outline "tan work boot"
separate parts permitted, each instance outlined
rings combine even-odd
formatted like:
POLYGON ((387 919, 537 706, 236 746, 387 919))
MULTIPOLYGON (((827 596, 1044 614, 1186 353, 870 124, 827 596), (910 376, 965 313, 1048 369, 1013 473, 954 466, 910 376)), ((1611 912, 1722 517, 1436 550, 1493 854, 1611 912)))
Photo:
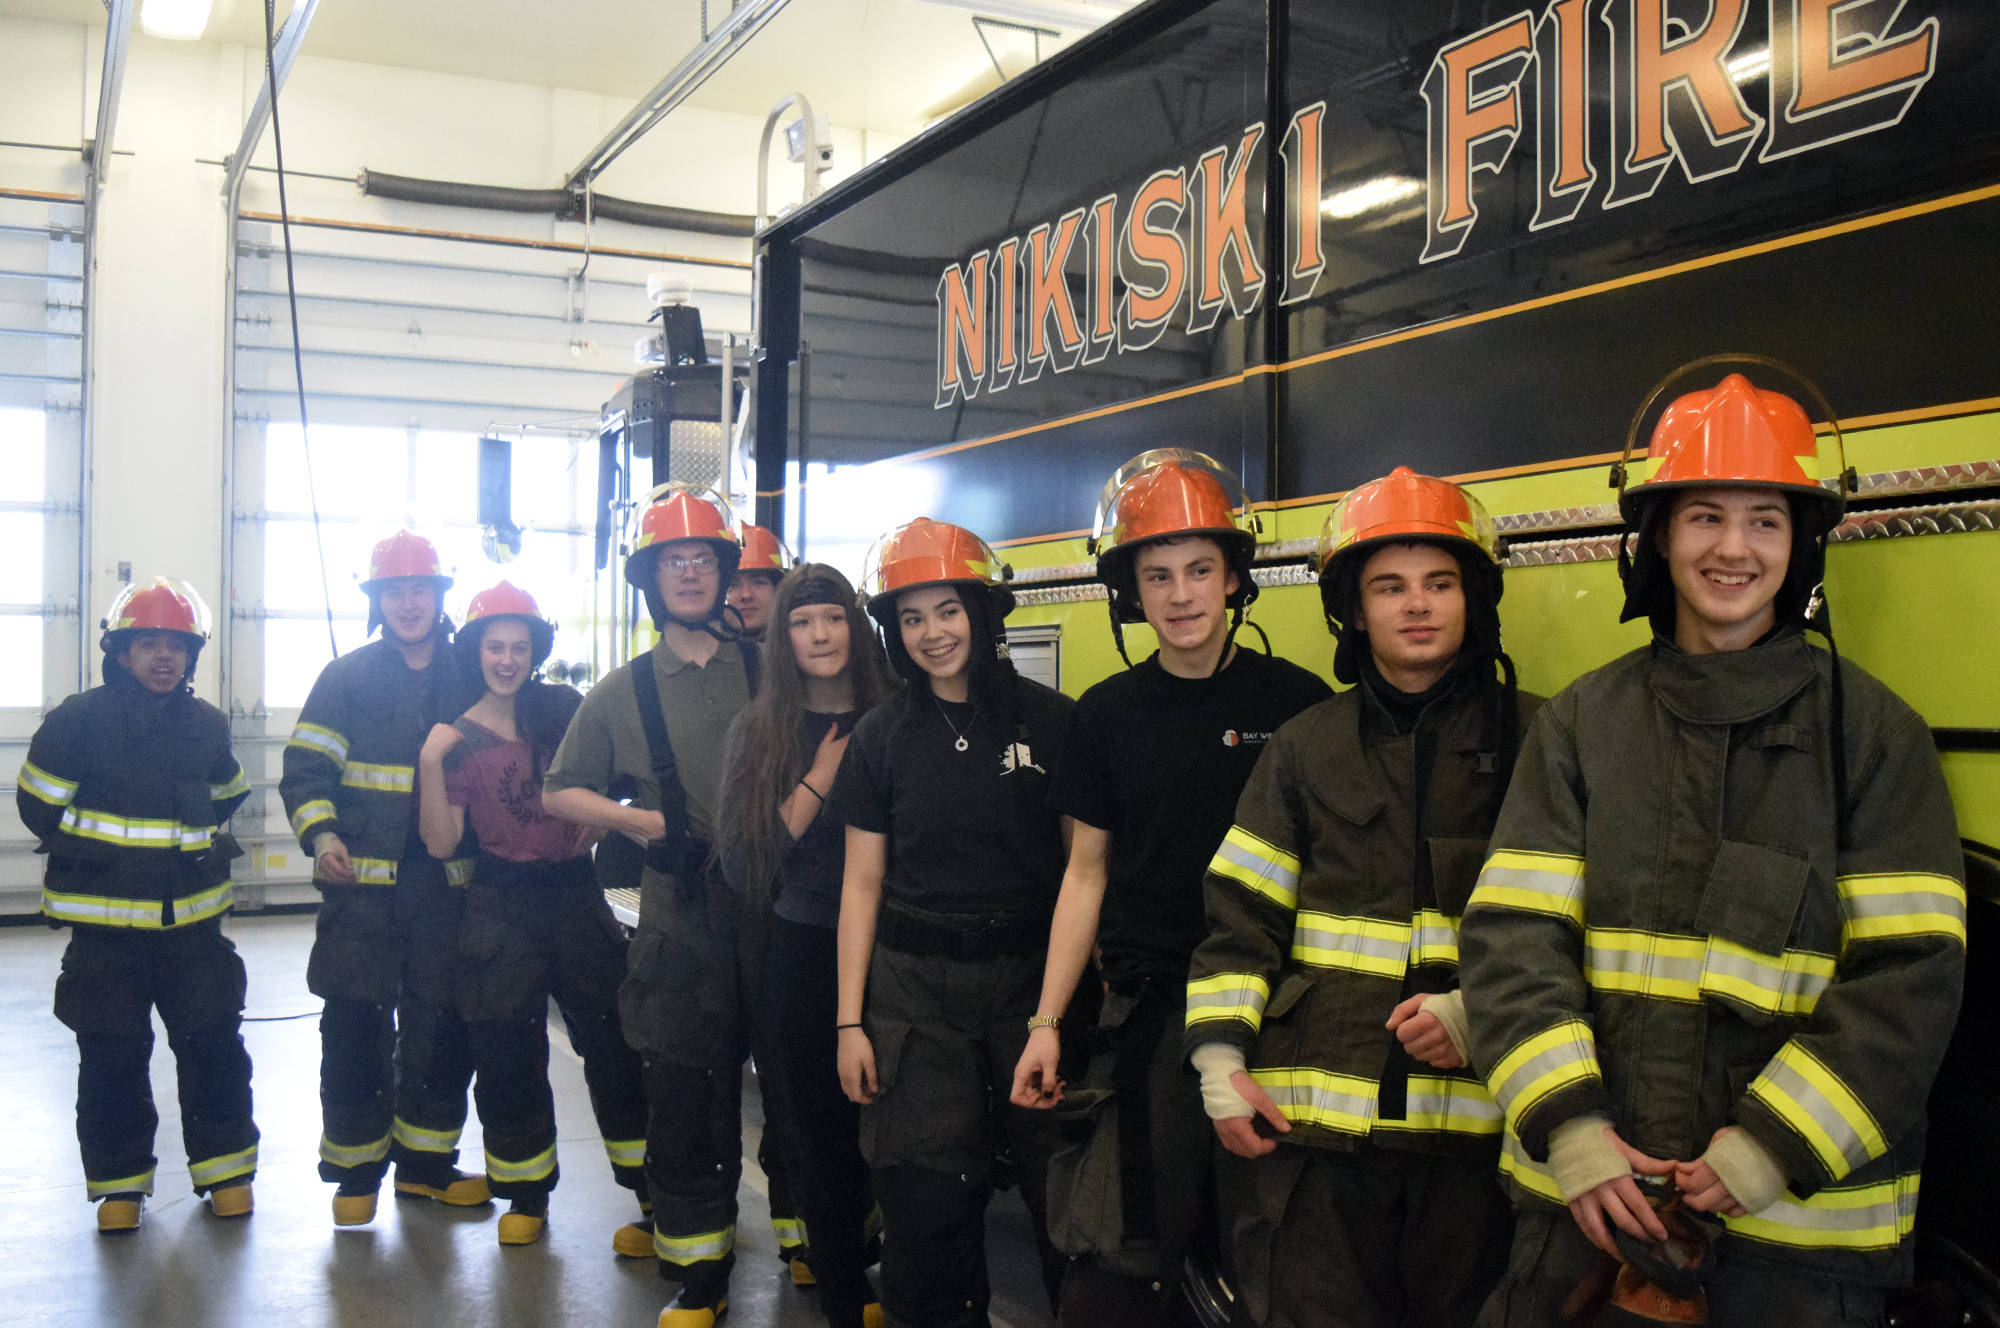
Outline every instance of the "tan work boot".
POLYGON ((787 1259, 791 1280, 794 1286, 803 1288, 816 1286, 816 1278, 807 1259, 802 1255, 792 1255, 787 1259))
POLYGON ((517 1201, 509 1211, 502 1215, 498 1223, 498 1240, 500 1244, 513 1246, 533 1244, 542 1238, 546 1225, 546 1204, 527 1205, 517 1201))
POLYGON ((143 1211, 143 1195, 132 1194, 108 1197, 99 1203, 96 1218, 98 1231, 102 1234, 121 1234, 135 1231, 141 1226, 143 1211))
POLYGON ((657 1322, 657 1328, 712 1328, 727 1311, 729 1303, 726 1290, 711 1297, 691 1294, 684 1288, 661 1313, 657 1322))
POLYGON ((612 1247, 617 1256, 627 1258, 652 1258, 656 1255, 652 1221, 646 1217, 638 1221, 621 1226, 614 1232, 612 1247))
POLYGON ((208 1197, 210 1208, 215 1217, 227 1219, 247 1217, 254 1211, 254 1199, 251 1183, 245 1182, 209 1191, 208 1197))

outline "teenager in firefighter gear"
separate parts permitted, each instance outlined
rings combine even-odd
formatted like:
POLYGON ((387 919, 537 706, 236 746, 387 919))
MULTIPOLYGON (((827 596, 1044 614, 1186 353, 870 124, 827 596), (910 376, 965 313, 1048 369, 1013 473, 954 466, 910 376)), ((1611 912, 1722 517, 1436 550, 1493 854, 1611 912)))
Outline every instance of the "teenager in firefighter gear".
POLYGON ((241 852, 223 828, 250 788, 233 753, 226 716, 194 696, 189 682, 208 631, 208 612, 190 586, 162 579, 123 588, 104 619, 102 685, 70 697, 51 712, 32 738, 15 797, 21 819, 48 857, 40 910, 52 926, 72 927, 56 987, 54 1013, 77 1037, 80 1061, 76 1118, 88 1199, 97 1203, 100 1232, 127 1232, 140 1226, 143 1202, 155 1190, 157 1114, 151 1089, 152 1013, 157 1008, 176 1059, 183 1137, 192 1185, 219 1218, 250 1214, 259 1135, 252 1118, 251 1063, 240 1033, 246 981, 244 964, 220 926, 233 901, 229 862, 241 852))
POLYGON ((839 1072, 847 1097, 860 1104, 861 1136, 885 1224, 881 1291, 890 1322, 909 1328, 984 1326, 989 1298, 983 1216, 996 1182, 996 1147, 1004 1137, 1032 1220, 1052 1304, 1063 1263, 1047 1242, 1045 1169, 1054 1137, 1049 1116, 1009 1104, 1010 1082, 1034 1017, 1049 926, 1063 865, 1065 820, 1048 807, 1045 794, 1074 702, 1017 674, 1004 649, 1003 619, 1013 604, 1005 566, 982 540, 962 527, 920 518, 881 537, 866 558, 867 606, 907 692, 861 718, 843 758, 827 813, 848 828, 837 942, 839 1072))
POLYGON ((382 1178, 393 1160, 396 1193, 470 1207, 491 1201, 486 1180, 455 1167, 473 1068, 452 985, 469 856, 441 862, 430 855, 420 835, 416 790, 417 755, 430 728, 454 714, 449 623, 441 612, 441 593, 451 585, 429 540, 401 530, 374 546, 362 590, 369 599, 369 630, 382 636, 326 665, 311 690, 284 753, 280 792, 294 833, 314 863, 314 883, 321 896, 307 975, 308 989, 322 998, 320 1091, 323 1117, 319 1174, 336 1185, 332 1220, 343 1227, 372 1221, 382 1178))
POLYGON ((504 581, 473 597, 453 645, 461 675, 479 688, 477 699, 452 723, 433 728, 419 758, 421 829, 431 853, 444 860, 458 853, 469 829, 479 848, 460 934, 458 993, 476 1068, 475 1090, 490 1190, 512 1206, 497 1224, 500 1244, 530 1244, 543 1235, 550 1193, 559 1180, 554 1102, 548 1079, 547 1004, 554 998, 583 1067, 593 1109, 616 1182, 629 1191, 643 1188, 646 1108, 640 1060, 622 1035, 616 997, 626 969, 626 940, 592 872, 589 850, 604 832, 554 818, 542 806, 542 775, 582 697, 574 688, 538 681, 556 630, 529 595, 504 581))
POLYGON ((759 525, 744 524, 739 565, 729 583, 726 603, 741 625, 744 634, 762 641, 771 616, 776 586, 795 561, 773 532, 759 525))
MULTIPOLYGON (((1505 1169, 1520 1213, 1511 1267, 1481 1320, 1494 1325, 1558 1324, 1564 1302, 1615 1258, 1618 1241, 1658 1241, 1665 1233, 1637 1183, 1670 1184, 1687 1208, 1723 1219, 1705 1287, 1707 1315, 1727 1326, 1884 1323, 1886 1289, 1909 1279, 1927 1095, 1954 1024, 1964 974, 1965 900, 1953 810, 1924 720, 1868 673, 1804 639, 1807 625, 1827 632, 1822 544, 1844 508, 1837 431, 1825 449, 1797 399, 1706 360, 1671 377, 1654 396, 1702 371, 1704 386, 1671 400, 1637 457, 1632 454, 1652 402, 1633 421, 1619 503, 1627 525, 1626 616, 1651 619, 1652 642, 1575 681, 1538 715, 1527 740, 1463 927, 1464 978, 1476 1060, 1506 1117, 1505 1169)), ((1778 366, 1730 357, 1769 382, 1778 366)))
POLYGON ((1281 726, 1252 773, 1205 878, 1209 933, 1195 952, 1186 989, 1185 1040, 1225 1156, 1221 1160, 1222 1216, 1242 1302, 1252 1322, 1277 1328, 1449 1328, 1469 1324, 1503 1268, 1509 1232, 1507 1204, 1494 1176, 1500 1114, 1467 1062, 1456 931, 1508 779, 1523 721, 1539 699, 1518 691, 1499 633, 1500 572, 1492 523, 1475 498, 1450 483, 1400 468, 1344 497, 1325 524, 1316 558, 1323 607, 1336 638, 1335 677, 1350 688, 1281 726))
MULTIPOLYGON (((625 1038, 642 1057, 648 1110, 642 1221, 620 1229, 612 1243, 620 1255, 656 1257, 661 1275, 681 1287, 659 1318, 662 1328, 705 1328, 725 1312, 735 1244, 736 1197, 741 1171, 741 1069, 749 1043, 736 900, 711 856, 723 745, 729 726, 751 697, 759 654, 726 620, 722 593, 736 567, 740 547, 720 502, 695 485, 663 485, 643 513, 624 576, 644 596, 660 638, 653 648, 609 674, 584 697, 543 780, 543 809, 560 819, 621 834, 646 845, 639 918, 618 1000, 625 1038), (609 796, 630 789, 629 805, 609 796)), ((802 1240, 786 1204, 773 1197, 774 1227, 795 1248, 802 1240)))
POLYGON ((1332 694, 1323 680, 1292 664, 1234 644, 1234 630, 1257 588, 1250 578, 1255 536, 1245 527, 1239 485, 1212 458, 1165 448, 1135 458, 1113 476, 1100 503, 1095 547, 1098 579, 1109 590, 1114 627, 1144 621, 1159 641, 1154 655, 1087 690, 1079 700, 1051 782, 1050 804, 1075 820, 1036 1013, 1051 1021, 1067 1008, 1097 949, 1108 994, 1091 1045, 1098 1050, 1084 1084, 1066 1087, 1059 1078, 1060 1040, 1050 1021, 1033 1029, 1013 1075, 1012 1102, 1024 1108, 1056 1108, 1076 1139, 1055 1156, 1050 1175, 1051 1226, 1058 1246, 1072 1256, 1062 1287, 1061 1321, 1072 1328, 1123 1328, 1191 1322, 1180 1273, 1198 1224, 1212 1209, 1214 1136, 1202 1107, 1199 1081, 1182 1056, 1180 1030, 1189 960, 1205 933, 1202 876, 1269 736, 1291 717, 1332 694))
POLYGON ((837 569, 810 562, 788 573, 776 590, 763 685, 728 733, 718 819, 717 851, 748 923, 757 921, 764 936, 757 1013, 758 1073, 768 1109, 765 1142, 775 1140, 794 1185, 811 1248, 810 1267, 829 1328, 880 1328, 883 1312, 867 1278, 873 1198, 868 1169, 858 1144, 858 1108, 843 1095, 836 1065, 836 931, 841 897, 844 831, 824 810, 856 721, 888 695, 891 684, 880 645, 865 624, 854 588, 837 569))

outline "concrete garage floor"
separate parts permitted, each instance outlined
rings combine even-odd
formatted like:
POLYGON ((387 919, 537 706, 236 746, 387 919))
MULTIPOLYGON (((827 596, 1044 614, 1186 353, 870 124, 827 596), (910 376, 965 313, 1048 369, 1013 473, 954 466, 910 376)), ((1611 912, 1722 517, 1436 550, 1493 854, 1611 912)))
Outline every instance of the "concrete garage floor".
MULTIPOLYGON (((256 1116, 262 1132, 255 1215, 244 1221, 219 1221, 188 1191, 171 1053, 158 1023, 152 1081, 161 1118, 157 1188, 138 1234, 97 1236, 74 1141, 75 1044, 49 1010, 66 934, 38 926, 0 927, 0 1112, 7 1126, 0 1167, 0 1323, 85 1328, 119 1325, 284 1328, 404 1326, 651 1325, 672 1291, 647 1262, 617 1259, 609 1249, 611 1231, 637 1214, 629 1194, 613 1185, 589 1110, 580 1066, 557 1022, 551 1028, 551 1074, 557 1101, 562 1172, 545 1238, 535 1246, 502 1250, 494 1236, 497 1207, 453 1209, 424 1200, 395 1199, 386 1183, 377 1219, 367 1227, 336 1230, 329 1219, 332 1188, 316 1178, 318 1003, 303 986, 311 917, 243 915, 226 923, 249 968, 248 1046, 255 1065, 256 1116)), ((746 1093, 745 1172, 729 1328, 801 1328, 822 1323, 814 1293, 794 1288, 776 1256, 761 1173, 753 1161, 761 1127, 756 1094, 746 1093)), ((996 1328, 1047 1328, 1052 1322, 1036 1276, 1025 1210, 1009 1193, 996 1199, 988 1219, 996 1328)), ((460 1163, 477 1170, 480 1144, 476 1118, 468 1122, 460 1163)))

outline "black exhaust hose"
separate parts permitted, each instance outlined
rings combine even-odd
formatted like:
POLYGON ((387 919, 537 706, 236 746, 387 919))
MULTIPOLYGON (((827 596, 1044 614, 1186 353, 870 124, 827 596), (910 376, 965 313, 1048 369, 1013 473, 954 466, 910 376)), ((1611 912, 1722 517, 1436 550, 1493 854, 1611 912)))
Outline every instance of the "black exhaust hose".
MULTIPOLYGON (((583 219, 583 194, 565 189, 525 189, 406 177, 365 169, 356 179, 363 195, 415 203, 517 213, 550 215, 569 220, 583 219)), ((591 216, 642 226, 748 239, 754 232, 754 219, 746 215, 717 213, 633 201, 594 193, 590 201, 591 216)))

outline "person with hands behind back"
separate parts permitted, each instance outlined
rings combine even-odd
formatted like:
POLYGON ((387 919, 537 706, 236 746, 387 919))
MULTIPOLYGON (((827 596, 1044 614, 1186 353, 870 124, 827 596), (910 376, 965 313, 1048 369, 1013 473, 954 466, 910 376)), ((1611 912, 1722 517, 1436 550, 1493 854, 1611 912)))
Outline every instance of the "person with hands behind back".
POLYGON ((554 629, 529 595, 504 581, 474 596, 453 647, 462 675, 478 686, 478 698, 452 723, 434 726, 419 755, 420 821, 426 845, 436 857, 449 858, 465 847, 468 823, 479 849, 460 933, 458 994, 477 1070, 475 1097, 484 1139, 487 1181, 494 1195, 512 1201, 497 1227, 501 1245, 531 1244, 543 1235, 549 1195, 559 1179, 553 1094, 548 1079, 547 1007, 553 996, 583 1065, 593 1107, 617 1184, 629 1190, 643 1190, 646 1106, 640 1061, 623 1036, 615 1000, 626 968, 626 942, 593 875, 588 850, 603 833, 551 816, 542 805, 542 775, 582 697, 572 687, 541 682, 536 674, 552 648, 554 629))
POLYGON ((1652 642, 1578 679, 1540 712, 1527 740, 1464 924, 1464 984, 1477 1060, 1506 1116, 1505 1167, 1519 1211, 1513 1264, 1480 1321, 1505 1328, 1563 1323, 1580 1285, 1607 1282, 1619 1259, 1650 1261, 1685 1209, 1723 1219, 1702 1269, 1708 1320, 1732 1328, 1884 1323, 1887 1288, 1909 1280, 1926 1098, 1951 1033, 1964 979, 1965 900, 1952 807, 1924 720, 1872 676, 1805 641, 1808 626, 1832 639, 1822 586, 1825 540, 1843 512, 1844 459, 1827 456, 1800 402, 1749 376, 1788 378, 1833 416, 1811 384, 1771 360, 1732 355, 1697 361, 1664 380, 1634 418, 1621 470, 1623 618, 1648 617, 1652 642), (1740 368, 1666 406, 1641 457, 1632 454, 1642 424, 1670 386, 1724 364, 1740 368))
POLYGON ((1002 621, 1013 603, 1004 565, 982 539, 962 527, 920 518, 878 539, 866 562, 867 609, 881 626, 889 659, 910 689, 862 718, 844 756, 827 813, 847 827, 838 940, 838 1065, 846 1095, 861 1106, 861 1132, 884 1222, 883 1300, 890 1322, 906 1328, 984 1328, 990 1295, 984 1249, 984 1211, 996 1185, 997 1141, 1004 1136, 1034 1228, 1052 1305, 1062 1269, 1045 1229, 1045 1176, 1053 1137, 1049 1116, 1008 1105, 1009 1083, 1030 1031, 1063 859, 1066 821, 1047 806, 1047 786, 1074 702, 1017 674, 1006 653, 1002 621))
POLYGON ((845 830, 825 809, 856 721, 885 697, 891 686, 879 643, 862 621, 859 600, 847 578, 829 565, 808 563, 781 579, 774 598, 763 687, 729 730, 716 836, 723 870, 741 899, 746 928, 761 935, 745 962, 761 962, 753 1046, 767 1107, 766 1146, 782 1152, 810 1239, 810 1269, 829 1328, 880 1328, 883 1313, 867 1277, 867 1223, 874 1205, 867 1164, 859 1148, 858 1108, 842 1092, 836 1061, 836 944, 845 830))
POLYGON ((1222 1219, 1242 1301, 1253 1322, 1273 1328, 1461 1328, 1471 1322, 1505 1262, 1509 1210, 1494 1174, 1500 1113, 1466 1062, 1467 1041, 1457 983, 1457 927, 1504 793, 1523 721, 1540 699, 1518 691, 1499 636, 1501 575, 1492 523, 1475 499, 1451 483, 1400 468, 1344 497, 1324 527, 1317 556, 1322 603, 1337 643, 1333 671, 1350 688, 1280 727, 1253 771, 1205 880, 1209 934, 1195 952, 1186 989, 1185 1041, 1221 1144, 1222 1219))
MULTIPOLYGON (((1255 763, 1275 729, 1331 692, 1320 678, 1283 660, 1238 647, 1234 638, 1257 588, 1250 575, 1255 536, 1243 524, 1237 481, 1205 454, 1159 448, 1128 461, 1107 483, 1096 520, 1097 575, 1108 590, 1113 635, 1123 652, 1123 624, 1144 621, 1159 641, 1155 655, 1087 689, 1078 703, 1051 785, 1051 805, 1075 819, 1037 1012, 1057 1017, 1069 1006, 1096 947, 1107 991, 1098 1027, 1109 1043, 1108 1068, 1112 1107, 1093 1110, 1091 1139, 1063 1152, 1051 1173, 1051 1220, 1072 1259, 1062 1285, 1061 1321, 1070 1328, 1117 1328, 1177 1323, 1187 1314, 1179 1271, 1205 1211, 1212 1209, 1214 1135, 1202 1110, 1199 1084, 1181 1054, 1180 1028, 1190 956, 1205 934, 1201 878, 1255 763), (1115 1206, 1091 1182, 1090 1149, 1115 1149, 1121 1181, 1115 1206)), ((1011 1084, 1015 1106, 1050 1109, 1062 1102, 1059 1029, 1045 1024, 1031 1032, 1011 1084)))

